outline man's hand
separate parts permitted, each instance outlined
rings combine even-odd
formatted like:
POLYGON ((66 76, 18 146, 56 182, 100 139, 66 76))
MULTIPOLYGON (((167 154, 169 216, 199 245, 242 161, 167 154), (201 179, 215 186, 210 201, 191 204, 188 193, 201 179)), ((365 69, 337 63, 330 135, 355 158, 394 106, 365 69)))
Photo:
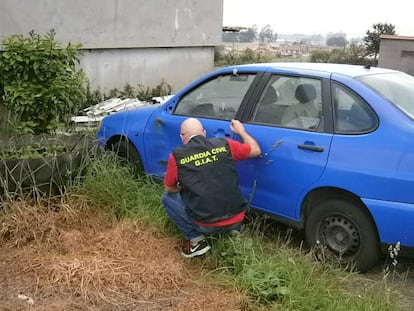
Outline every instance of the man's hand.
POLYGON ((238 120, 233 119, 230 124, 230 128, 234 133, 239 135, 245 131, 244 125, 238 120))
POLYGON ((261 149, 256 140, 247 133, 244 126, 240 121, 233 119, 232 121, 231 119, 230 127, 233 132, 241 137, 243 141, 243 143, 250 145, 251 149, 249 156, 250 158, 255 157, 259 157, 261 153, 261 149))
POLYGON ((171 187, 172 186, 168 186, 164 185, 164 187, 165 191, 169 193, 173 193, 180 192, 181 190, 181 188, 179 184, 176 185, 171 187))

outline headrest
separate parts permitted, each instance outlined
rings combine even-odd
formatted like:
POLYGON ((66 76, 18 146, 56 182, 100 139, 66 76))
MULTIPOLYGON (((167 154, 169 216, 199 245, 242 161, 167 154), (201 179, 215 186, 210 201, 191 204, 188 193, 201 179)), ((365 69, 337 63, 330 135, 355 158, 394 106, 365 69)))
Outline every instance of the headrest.
POLYGON ((267 104, 271 104, 276 102, 278 97, 277 94, 277 93, 273 86, 269 86, 266 90, 263 96, 262 100, 262 104, 267 105, 267 104))
POLYGON ((316 91, 315 87, 311 84, 301 84, 303 85, 299 85, 296 89, 295 96, 297 100, 301 103, 306 103, 312 101, 316 99, 316 91))

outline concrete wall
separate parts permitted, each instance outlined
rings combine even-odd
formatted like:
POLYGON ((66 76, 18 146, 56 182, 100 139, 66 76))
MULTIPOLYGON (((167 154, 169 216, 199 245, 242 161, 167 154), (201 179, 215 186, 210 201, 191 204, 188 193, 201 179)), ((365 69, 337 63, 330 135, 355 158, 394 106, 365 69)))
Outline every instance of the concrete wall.
POLYGON ((186 47, 182 48, 114 49, 97 49, 84 51, 81 61, 83 69, 88 73, 90 84, 96 87, 108 85, 121 89, 128 83, 133 86, 139 84, 146 86, 155 86, 163 82, 169 84, 174 92, 180 89, 191 81, 212 69, 214 56, 214 49, 207 47, 186 47))
POLYGON ((214 46, 221 44, 221 37, 223 6, 223 0, 105 0, 0 0, 0 37, 16 33, 26 35, 32 30, 44 35, 51 29, 55 29, 57 40, 63 43, 70 42, 82 43, 85 50, 81 59, 81 65, 91 82, 92 89, 108 90, 112 88, 123 88, 126 84, 155 86, 163 80, 173 86, 174 92, 201 75, 213 69, 214 53, 214 46))
POLYGON ((393 69, 400 70, 414 76, 414 37, 409 37, 389 35, 382 35, 381 38, 379 54, 378 62, 378 66, 381 67, 393 69))

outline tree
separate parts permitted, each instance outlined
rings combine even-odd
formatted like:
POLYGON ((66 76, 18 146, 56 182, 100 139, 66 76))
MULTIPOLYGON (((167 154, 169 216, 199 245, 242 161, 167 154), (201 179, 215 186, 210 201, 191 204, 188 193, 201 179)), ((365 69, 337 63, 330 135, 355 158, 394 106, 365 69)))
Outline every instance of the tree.
POLYGON ((347 49, 347 63, 351 64, 360 65, 365 65, 370 64, 370 60, 365 57, 366 56, 366 52, 365 48, 362 43, 352 42, 347 49))
POLYGON ((341 47, 345 47, 346 46, 348 42, 347 41, 343 36, 333 36, 329 38, 328 37, 326 44, 327 42, 327 46, 341 47))
POLYGON ((240 42, 253 42, 256 37, 257 31, 258 30, 251 27, 244 31, 240 32, 240 42))
POLYGON ((259 38, 261 42, 264 42, 266 38, 268 40, 266 41, 272 42, 276 41, 278 37, 277 33, 274 33, 272 27, 268 24, 263 27, 262 28, 259 33, 259 38))
POLYGON ((377 56, 379 52, 380 44, 380 36, 383 35, 395 35, 395 25, 384 23, 376 23, 378 24, 373 24, 372 29, 373 27, 373 31, 368 30, 366 33, 366 37, 364 37, 365 47, 366 45, 366 51, 367 55, 373 55, 374 57, 374 63, 378 62, 377 61, 377 56))
POLYGON ((348 42, 346 38, 346 34, 342 32, 338 32, 340 33, 332 33, 328 35, 327 40, 326 42, 327 46, 336 47, 347 47, 345 46, 349 43, 348 42))

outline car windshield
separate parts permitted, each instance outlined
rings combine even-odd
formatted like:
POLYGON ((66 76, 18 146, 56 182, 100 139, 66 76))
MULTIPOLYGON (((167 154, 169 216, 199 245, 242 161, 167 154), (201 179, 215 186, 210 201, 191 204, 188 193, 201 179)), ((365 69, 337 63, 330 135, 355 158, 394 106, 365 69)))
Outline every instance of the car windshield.
POLYGON ((391 73, 375 75, 369 75, 356 78, 373 89, 395 105, 403 112, 411 118, 414 119, 414 77, 404 73, 399 72, 395 73, 391 73))

